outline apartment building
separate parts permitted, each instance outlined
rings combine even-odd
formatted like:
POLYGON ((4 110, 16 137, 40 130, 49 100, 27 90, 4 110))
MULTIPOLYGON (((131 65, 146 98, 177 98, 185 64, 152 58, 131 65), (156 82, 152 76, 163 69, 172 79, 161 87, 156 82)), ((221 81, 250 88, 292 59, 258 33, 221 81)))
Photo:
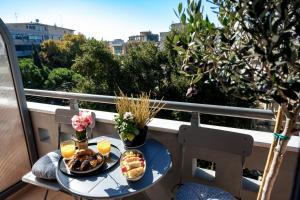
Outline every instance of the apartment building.
POLYGON ((39 46, 40 46, 41 42, 49 39, 58 40, 62 39, 65 34, 73 34, 74 30, 56 26, 57 25, 50 25, 39 23, 39 22, 38 18, 35 22, 23 23, 5 23, 8 28, 12 36, 15 46, 18 58, 19 57, 23 57, 30 56, 32 53, 32 45, 39 46))
POLYGON ((120 39, 116 39, 114 40, 110 42, 109 41, 109 45, 111 49, 113 54, 116 55, 120 55, 124 53, 124 44, 125 44, 124 40, 120 39))
POLYGON ((150 31, 144 31, 139 33, 141 34, 139 35, 129 36, 129 42, 134 42, 147 41, 151 41, 158 42, 159 40, 159 36, 158 34, 154 34, 150 31))

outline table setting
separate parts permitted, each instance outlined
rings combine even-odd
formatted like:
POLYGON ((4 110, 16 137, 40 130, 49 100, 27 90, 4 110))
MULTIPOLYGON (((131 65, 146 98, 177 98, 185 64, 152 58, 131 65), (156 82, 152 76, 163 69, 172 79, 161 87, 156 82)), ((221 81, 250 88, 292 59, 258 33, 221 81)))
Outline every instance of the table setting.
POLYGON ((60 156, 56 171, 56 179, 63 189, 74 196, 97 199, 114 198, 121 198, 142 192, 151 187, 167 174, 172 165, 171 156, 167 148, 159 142, 153 139, 147 137, 148 128, 146 125, 150 120, 162 107, 162 105, 156 105, 155 109, 150 109, 149 95, 145 94, 141 94, 141 101, 134 101, 121 93, 121 98, 116 102, 116 106, 118 114, 115 116, 116 128, 120 137, 116 138, 107 136, 102 136, 94 138, 87 138, 88 132, 95 124, 89 111, 81 111, 70 119, 75 132, 70 140, 60 142, 60 156), (141 110, 145 113, 141 115, 141 110))

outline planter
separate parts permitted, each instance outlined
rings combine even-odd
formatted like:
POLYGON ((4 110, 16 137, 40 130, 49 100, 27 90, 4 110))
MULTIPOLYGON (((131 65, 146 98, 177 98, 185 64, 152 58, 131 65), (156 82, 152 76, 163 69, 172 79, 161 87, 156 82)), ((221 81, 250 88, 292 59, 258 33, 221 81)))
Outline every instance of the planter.
POLYGON ((126 148, 136 148, 141 146, 144 145, 145 142, 147 137, 148 127, 148 126, 143 127, 145 128, 139 129, 139 134, 137 135, 135 135, 134 139, 131 141, 126 138, 123 138, 120 133, 119 131, 119 135, 121 139, 122 140, 125 147, 126 148))

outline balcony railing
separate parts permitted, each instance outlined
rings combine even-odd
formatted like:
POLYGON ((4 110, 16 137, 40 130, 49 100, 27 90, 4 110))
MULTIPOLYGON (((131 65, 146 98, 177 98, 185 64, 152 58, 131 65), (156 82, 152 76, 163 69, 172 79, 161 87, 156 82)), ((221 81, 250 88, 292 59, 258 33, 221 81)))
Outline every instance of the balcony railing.
MULTIPOLYGON (((268 120, 272 120, 274 116, 273 112, 270 110, 237 107, 227 106, 214 105, 204 104, 191 103, 171 101, 162 101, 165 105, 163 109, 167 110, 171 110, 196 113, 203 114, 219 115, 222 116, 235 117, 253 119, 268 120)), ((40 90, 30 89, 25 89, 25 94, 31 96, 46 97, 60 99, 67 99, 74 103, 74 100, 92 102, 110 104, 115 104, 115 102, 118 97, 114 96, 101 95, 87 94, 66 92, 56 91, 40 90)), ((155 100, 151 100, 151 104, 157 101, 155 100)))
MULTIPOLYGON (((199 119, 196 118, 202 114, 208 114, 233 117, 273 121, 274 114, 269 110, 246 108, 200 104, 169 101, 164 101, 165 105, 164 109, 187 112, 192 113, 191 125, 199 126, 199 119)), ((28 106, 30 112, 39 155, 42 155, 56 148, 56 142, 57 140, 55 122, 53 117, 55 109, 59 106, 53 105, 27 102, 28 106)), ((178 127, 187 122, 159 119, 154 119, 149 125, 150 135, 161 142, 169 148, 172 154, 173 162, 172 172, 162 181, 162 188, 167 191, 174 186, 179 169, 180 157, 178 152, 179 144, 177 144, 177 139, 178 127)), ((299 137, 295 136, 291 138, 285 158, 286 160, 282 166, 279 176, 279 183, 275 185, 274 193, 276 196, 272 199, 289 199, 291 192, 296 169, 297 157, 300 147, 300 141, 299 137)), ((251 135, 254 139, 253 154, 246 160, 245 167, 251 170, 263 170, 268 151, 269 146, 273 138, 272 134, 264 132, 210 125, 201 124, 201 126, 216 129, 232 131, 238 133, 251 135)), ((114 104, 118 97, 112 96, 75 93, 43 90, 25 89, 26 96, 70 100, 70 106, 74 109, 78 109, 77 101, 82 101, 109 104, 114 104)), ((97 123, 95 129, 96 134, 115 134, 113 122, 113 117, 114 113, 99 111, 95 111, 97 118, 97 123)), ((253 180, 246 178, 246 183, 243 187, 242 195, 243 199, 255 199, 256 194, 259 182, 257 180, 253 180)), ((153 189, 156 191, 148 192, 155 196, 152 199, 160 198, 154 195, 160 195, 158 187, 153 189)), ((150 100, 153 103, 157 100, 150 100)))

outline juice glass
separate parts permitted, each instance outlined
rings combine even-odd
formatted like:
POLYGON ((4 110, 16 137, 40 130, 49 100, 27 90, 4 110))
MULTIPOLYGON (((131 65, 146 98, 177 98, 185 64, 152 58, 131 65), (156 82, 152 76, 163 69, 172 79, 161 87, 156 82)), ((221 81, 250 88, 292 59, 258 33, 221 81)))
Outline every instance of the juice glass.
POLYGON ((97 146, 99 153, 106 157, 108 157, 109 154, 111 149, 111 145, 110 141, 106 140, 101 140, 103 141, 99 141, 97 142, 97 146))
POLYGON ((68 140, 63 142, 60 144, 61 155, 66 159, 70 159, 73 155, 75 152, 75 142, 72 140, 68 140))

